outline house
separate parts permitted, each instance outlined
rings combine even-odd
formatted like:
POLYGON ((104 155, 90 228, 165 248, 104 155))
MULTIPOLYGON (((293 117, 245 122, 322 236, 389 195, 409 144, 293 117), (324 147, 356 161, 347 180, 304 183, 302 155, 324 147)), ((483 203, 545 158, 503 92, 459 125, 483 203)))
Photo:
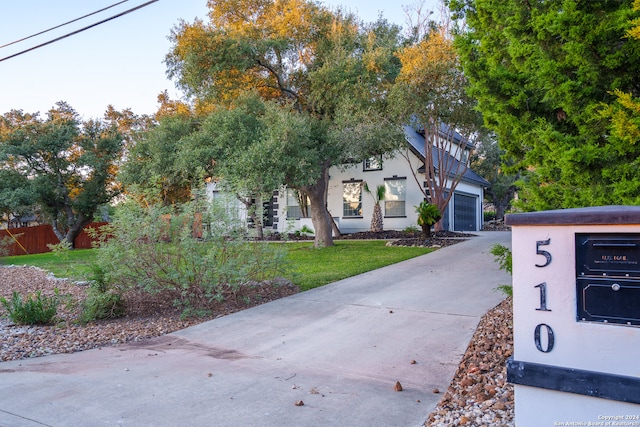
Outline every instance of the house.
MULTIPOLYGON (((385 197, 381 204, 385 230, 403 230, 409 227, 417 227, 417 214, 414 209, 425 199, 419 186, 426 186, 424 163, 424 135, 409 126, 404 127, 407 144, 405 157, 399 152, 394 157, 384 160, 380 157, 368 159, 361 163, 331 168, 328 192, 328 209, 341 232, 350 233, 369 230, 375 201, 373 197, 365 192, 363 184, 367 183, 373 193, 378 185, 385 185, 385 197)), ((454 231, 477 231, 482 229, 483 221, 483 207, 484 190, 490 183, 468 168, 456 188, 447 208, 443 214, 443 229, 454 231)), ((300 205, 296 192, 290 189, 284 189, 275 193, 269 205, 270 216, 273 222, 273 228, 281 232, 286 232, 301 229, 304 225, 312 231, 313 227, 304 206, 300 205)), ((460 156, 469 155, 467 147, 460 146, 460 156)), ((461 166, 460 161, 450 156, 448 160, 455 162, 456 168, 461 166)), ((464 144, 459 134, 455 133, 455 141, 459 144, 464 144)), ((450 129, 444 125, 440 127, 443 133, 450 129)), ((434 161, 437 170, 440 159, 436 157, 434 161)))
POLYGON ((40 225, 39 217, 34 214, 29 214, 31 215, 17 216, 9 215, 9 219, 7 222, 7 228, 18 228, 34 226, 40 225))

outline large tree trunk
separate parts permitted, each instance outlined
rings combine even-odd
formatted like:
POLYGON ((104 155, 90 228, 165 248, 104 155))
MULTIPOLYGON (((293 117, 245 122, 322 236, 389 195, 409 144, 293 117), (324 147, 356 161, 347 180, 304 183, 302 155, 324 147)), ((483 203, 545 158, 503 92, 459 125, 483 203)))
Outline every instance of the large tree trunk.
POLYGON ((74 220, 70 227, 66 230, 61 229, 60 225, 58 221, 54 219, 52 222, 52 226, 54 233, 58 238, 62 242, 67 241, 70 247, 74 249, 74 241, 76 237, 80 234, 85 226, 92 222, 90 217, 86 217, 82 214, 80 214, 75 217, 70 219, 74 220))
POLYGON ((313 185, 299 189, 302 193, 308 195, 310 202, 311 218, 315 233, 314 247, 318 248, 334 245, 332 231, 333 221, 327 208, 328 174, 329 165, 322 168, 324 169, 322 175, 313 185))
POLYGON ((244 197, 236 194, 236 198, 242 203, 244 204, 249 216, 253 222, 256 233, 256 238, 260 240, 264 239, 263 219, 262 204, 262 198, 257 196, 254 200, 250 197, 244 197))

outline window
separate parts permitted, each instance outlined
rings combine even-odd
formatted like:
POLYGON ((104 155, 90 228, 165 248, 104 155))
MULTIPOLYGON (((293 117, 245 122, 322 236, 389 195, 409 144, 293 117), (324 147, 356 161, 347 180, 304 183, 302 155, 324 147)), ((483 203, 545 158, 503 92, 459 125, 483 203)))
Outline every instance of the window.
POLYGON ((405 208, 406 194, 406 178, 394 178, 390 179, 385 179, 385 217, 402 217, 406 216, 405 208))
POLYGON ((214 189, 211 194, 212 200, 215 205, 216 206, 224 210, 225 214, 229 216, 229 218, 240 218, 240 211, 243 209, 240 201, 238 200, 229 193, 222 192, 214 189))
POLYGON ((350 181, 348 182, 343 182, 343 217, 362 217, 362 181, 350 181))
POLYGON ((470 151, 467 147, 467 149, 464 149, 461 155, 461 157, 460 161, 463 163, 467 164, 469 163, 469 159, 470 151))
MULTIPOLYGON (((300 204, 300 197, 299 193, 295 190, 291 189, 286 189, 286 210, 288 219, 299 219, 302 217, 306 217, 306 208, 304 212, 300 204)), ((309 204, 307 199, 307 201, 307 207, 309 204)))
POLYGON ((366 171, 382 170, 382 156, 376 156, 365 160, 363 170, 366 171))

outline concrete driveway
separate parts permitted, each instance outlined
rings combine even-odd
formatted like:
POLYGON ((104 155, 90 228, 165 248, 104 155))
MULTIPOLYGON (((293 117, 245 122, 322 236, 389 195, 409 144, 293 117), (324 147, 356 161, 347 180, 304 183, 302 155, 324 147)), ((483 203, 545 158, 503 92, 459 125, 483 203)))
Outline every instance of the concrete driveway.
POLYGON ((510 246, 510 232, 482 232, 470 240, 413 259, 237 313, 147 341, 68 354, 0 363, 0 426, 20 427, 55 426, 417 426, 422 424, 442 396, 432 390, 446 391, 481 316, 505 297, 494 288, 512 281, 509 275, 499 270, 489 251, 494 242, 510 246), (402 384, 403 392, 393 391, 397 380, 402 384))

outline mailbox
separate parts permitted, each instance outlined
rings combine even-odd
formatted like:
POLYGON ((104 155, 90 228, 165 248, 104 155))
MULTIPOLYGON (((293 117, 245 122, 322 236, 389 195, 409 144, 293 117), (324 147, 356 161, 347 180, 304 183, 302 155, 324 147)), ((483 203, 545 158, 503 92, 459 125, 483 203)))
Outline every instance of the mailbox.
POLYGON ((575 238, 577 320, 629 325, 640 325, 640 234, 576 233, 575 238))
POLYGON ((603 206, 596 207, 521 213, 508 215, 505 222, 512 227, 513 281, 513 322, 514 354, 507 364, 507 380, 515 386, 515 424, 519 427, 535 427, 581 425, 587 426, 640 425, 640 206, 603 206))

